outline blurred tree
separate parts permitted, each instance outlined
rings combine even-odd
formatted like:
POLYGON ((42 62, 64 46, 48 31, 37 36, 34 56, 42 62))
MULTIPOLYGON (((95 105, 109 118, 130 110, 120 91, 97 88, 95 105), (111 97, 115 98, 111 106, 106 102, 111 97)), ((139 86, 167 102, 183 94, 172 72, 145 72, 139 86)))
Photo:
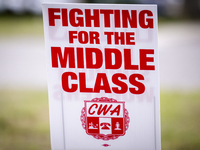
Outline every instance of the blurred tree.
POLYGON ((87 3, 110 3, 113 4, 111 3, 120 4, 135 4, 139 3, 139 0, 86 0, 87 3))
POLYGON ((200 19, 200 0, 185 0, 184 3, 184 11, 186 16, 191 18, 194 19, 200 19))

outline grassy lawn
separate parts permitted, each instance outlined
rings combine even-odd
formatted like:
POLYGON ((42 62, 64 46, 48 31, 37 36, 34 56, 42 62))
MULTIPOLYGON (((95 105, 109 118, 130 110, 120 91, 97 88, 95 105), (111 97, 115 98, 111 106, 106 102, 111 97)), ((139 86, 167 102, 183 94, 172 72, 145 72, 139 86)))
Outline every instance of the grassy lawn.
POLYGON ((50 143, 49 122, 48 103, 47 92, 39 91, 35 91, 13 90, 1 90, 0 93, 0 150, 50 150, 50 143))
POLYGON ((200 91, 195 91, 197 92, 191 92, 187 93, 181 92, 165 92, 161 93, 161 122, 162 144, 162 150, 196 150, 200 149, 200 116, 199 118, 200 110, 199 108, 200 104, 200 91))
MULTIPOLYGON (((37 91, 15 90, 0 90, 0 150, 49 150, 50 148, 49 118, 48 115, 48 100, 46 91, 37 91)), ((161 92, 161 120, 162 146, 162 150, 196 150, 200 149, 200 127, 199 129, 200 121, 200 116, 199 118, 200 110, 199 108, 200 104, 200 92, 192 92, 188 93, 180 92, 161 92)))
POLYGON ((42 16, 24 15, 11 15, 7 14, 9 15, 0 15, 0 36, 8 36, 17 35, 21 36, 32 35, 44 35, 43 28, 43 23, 42 16))

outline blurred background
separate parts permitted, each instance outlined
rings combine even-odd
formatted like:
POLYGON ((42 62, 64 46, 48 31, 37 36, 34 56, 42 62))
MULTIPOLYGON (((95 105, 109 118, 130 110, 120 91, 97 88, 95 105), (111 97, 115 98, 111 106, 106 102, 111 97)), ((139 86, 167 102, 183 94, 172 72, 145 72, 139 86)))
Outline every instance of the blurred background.
POLYGON ((42 2, 95 3, 107 3, 146 4, 158 4, 159 24, 158 28, 159 44, 159 54, 161 98, 161 124, 162 150, 196 150, 200 149, 200 108, 200 48, 200 0, 56 0, 0 0, 0 150, 50 150, 50 140, 48 108, 47 85, 47 76, 42 15, 42 2))

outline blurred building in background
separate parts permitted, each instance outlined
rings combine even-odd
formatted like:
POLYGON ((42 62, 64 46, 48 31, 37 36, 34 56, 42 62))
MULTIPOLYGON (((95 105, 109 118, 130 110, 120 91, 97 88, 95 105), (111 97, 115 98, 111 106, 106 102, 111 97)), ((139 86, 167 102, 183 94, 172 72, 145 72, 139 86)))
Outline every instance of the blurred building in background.
POLYGON ((39 14, 39 16, 42 12, 42 3, 45 2, 74 3, 109 3, 128 4, 157 4, 158 6, 158 12, 159 16, 170 17, 180 17, 187 18, 185 17, 196 18, 200 18, 200 0, 0 0, 0 14, 9 12, 17 14, 31 13, 32 14, 39 14))

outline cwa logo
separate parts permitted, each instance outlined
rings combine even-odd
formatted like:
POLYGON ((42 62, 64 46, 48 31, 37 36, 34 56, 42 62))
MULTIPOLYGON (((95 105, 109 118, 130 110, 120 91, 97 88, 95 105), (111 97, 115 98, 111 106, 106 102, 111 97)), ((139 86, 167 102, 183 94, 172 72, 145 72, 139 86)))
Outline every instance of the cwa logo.
POLYGON ((130 121, 128 114, 128 112, 125 108, 125 102, 118 102, 117 100, 110 98, 103 97, 101 98, 95 98, 90 101, 84 101, 85 105, 81 112, 81 119, 82 125, 88 135, 92 135, 94 138, 99 139, 105 140, 116 139, 120 136, 124 136, 127 129, 128 129, 128 125, 130 121))

